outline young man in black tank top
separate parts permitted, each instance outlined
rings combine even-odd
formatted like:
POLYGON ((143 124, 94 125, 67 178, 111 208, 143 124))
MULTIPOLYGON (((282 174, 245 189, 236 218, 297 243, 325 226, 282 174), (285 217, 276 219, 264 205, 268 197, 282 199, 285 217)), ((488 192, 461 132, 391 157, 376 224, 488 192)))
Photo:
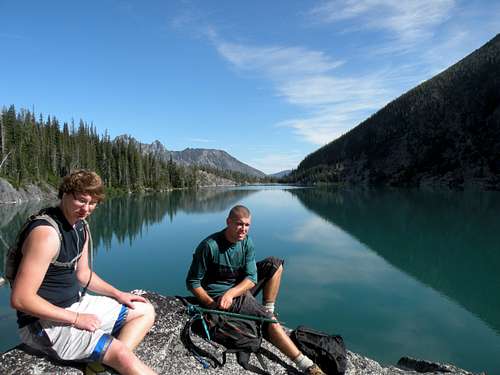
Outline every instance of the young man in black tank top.
POLYGON ((82 221, 88 217, 104 197, 104 188, 100 177, 94 172, 79 170, 65 177, 59 189, 60 206, 46 212, 58 225, 61 237, 53 226, 44 219, 37 220, 26 231, 22 245, 23 256, 12 287, 11 306, 18 311, 19 332, 23 342, 58 360, 101 361, 123 374, 154 374, 156 373, 136 357, 133 351, 154 323, 154 308, 143 297, 120 291, 97 276, 89 267, 89 234, 82 221), (79 288, 88 285, 89 290, 102 296, 86 295, 80 299, 79 288), (59 263, 67 265, 63 267, 53 263, 54 256, 59 263))

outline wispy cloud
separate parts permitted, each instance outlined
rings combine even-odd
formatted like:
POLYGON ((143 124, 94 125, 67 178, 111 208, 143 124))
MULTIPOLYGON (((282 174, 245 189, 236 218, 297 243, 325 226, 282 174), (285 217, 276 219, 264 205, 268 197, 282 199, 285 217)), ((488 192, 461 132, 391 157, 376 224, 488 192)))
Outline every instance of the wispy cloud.
POLYGON ((432 35, 434 27, 447 20, 455 6, 455 0, 408 0, 404 1, 396 0, 330 0, 313 8, 308 14, 319 22, 332 23, 355 20, 358 29, 370 29, 385 30, 391 33, 404 44, 414 43, 432 35))
POLYGON ((218 52, 237 69, 254 72, 264 76, 273 82, 276 94, 291 104, 301 107, 308 112, 306 117, 280 122, 277 126, 286 126, 292 128, 295 134, 306 141, 318 145, 326 144, 357 124, 367 115, 387 102, 391 94, 382 84, 383 78, 375 74, 368 76, 346 77, 336 73, 336 69, 344 64, 344 60, 331 58, 326 53, 301 47, 269 46, 253 46, 231 43, 221 39, 213 29, 208 34, 218 52))
POLYGON ((331 141, 339 137, 367 116, 369 112, 364 108, 358 111, 348 108, 348 106, 341 108, 343 106, 337 105, 329 109, 312 113, 307 117, 289 119, 278 124, 278 126, 286 126, 292 128, 295 134, 313 144, 322 145, 331 141))
POLYGON ((354 78, 350 77, 343 78, 332 76, 312 76, 283 82, 278 89, 280 94, 286 98, 292 104, 322 108, 337 104, 348 104, 351 112, 363 109, 377 107, 378 103, 374 102, 373 98, 384 96, 387 94, 387 90, 382 87, 380 83, 380 78, 375 76, 369 77, 367 76, 354 78))
POLYGON ((238 68, 248 70, 259 70, 265 73, 274 79, 282 79, 310 74, 318 74, 325 73, 343 64, 343 61, 334 61, 320 51, 313 51, 300 47, 284 47, 280 46, 264 47, 257 47, 247 46, 224 42, 214 38, 218 52, 238 68))
POLYGON ((200 30, 200 25, 205 23, 204 19, 204 15, 196 6, 193 2, 189 1, 182 1, 182 10, 178 13, 173 15, 169 20, 169 26, 174 29, 181 30, 193 32, 197 35, 204 34, 200 30))
POLYGON ((220 36, 214 27, 205 27, 205 34, 218 52, 232 67, 241 72, 254 74, 268 79, 273 86, 275 95, 300 109, 301 114, 277 123, 276 127, 290 127, 295 135, 306 142, 321 146, 333 140, 355 126, 396 97, 422 81, 431 77, 471 51, 462 45, 464 40, 471 40, 470 45, 478 46, 476 29, 471 26, 460 32, 452 32, 467 23, 454 21, 459 15, 466 22, 470 9, 463 4, 458 6, 456 0, 326 0, 305 13, 318 25, 328 27, 334 37, 341 43, 349 40, 345 33, 370 31, 370 39, 362 39, 366 45, 360 46, 354 54, 334 56, 330 50, 320 50, 296 45, 276 44, 260 45, 236 42, 220 36), (353 64, 367 67, 368 71, 349 67, 353 64))

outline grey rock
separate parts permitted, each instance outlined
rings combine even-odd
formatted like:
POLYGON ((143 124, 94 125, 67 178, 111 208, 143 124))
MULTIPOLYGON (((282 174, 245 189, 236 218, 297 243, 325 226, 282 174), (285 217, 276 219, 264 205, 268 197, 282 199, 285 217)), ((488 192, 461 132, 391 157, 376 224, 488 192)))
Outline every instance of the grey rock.
MULTIPOLYGON (((155 307, 157 315, 157 319, 153 327, 144 340, 136 350, 136 355, 160 374, 192 374, 196 375, 221 374, 229 375, 244 374, 253 374, 238 365, 234 355, 229 354, 226 365, 221 369, 204 369, 200 363, 189 353, 180 340, 180 333, 187 319, 185 309, 181 303, 173 297, 166 297, 155 293, 136 291, 150 300, 155 307)), ((64 375, 82 375, 85 365, 76 363, 59 363, 48 359, 42 355, 36 353, 21 345, 0 356, 0 374, 9 375, 26 375, 30 374, 45 375, 51 374, 64 375)), ((349 351, 346 375, 370 375, 374 374, 387 375, 414 374, 422 373, 422 370, 429 370, 428 374, 474 375, 455 366, 416 360, 409 358, 401 359, 399 366, 384 367, 377 362, 361 355, 349 351)), ((281 354, 278 350, 268 343, 263 342, 265 361, 271 374, 282 374, 295 375, 299 374, 291 361, 281 354)), ((252 355, 252 360, 258 366, 256 359, 252 355)))
POLYGON ((0 178, 0 204, 14 204, 31 201, 41 201, 55 199, 57 195, 55 189, 46 184, 35 185, 29 184, 16 190, 9 182, 4 179, 0 178))
POLYGON ((199 187, 208 187, 229 186, 234 186, 238 184, 235 181, 218 176, 203 170, 197 170, 197 182, 199 187))
POLYGON ((181 151, 169 151, 165 157, 168 158, 172 157, 172 160, 177 163, 183 165, 194 165, 207 166, 226 171, 233 171, 242 173, 247 175, 259 177, 265 177, 264 173, 238 160, 225 151, 214 149, 208 149, 188 148, 181 151))

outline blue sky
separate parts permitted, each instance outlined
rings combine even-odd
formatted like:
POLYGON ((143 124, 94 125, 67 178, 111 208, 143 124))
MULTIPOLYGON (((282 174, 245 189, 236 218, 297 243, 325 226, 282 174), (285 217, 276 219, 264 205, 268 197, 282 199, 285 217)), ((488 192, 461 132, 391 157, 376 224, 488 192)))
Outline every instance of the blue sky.
POLYGON ((18 108, 35 108, 35 112, 54 115, 61 121, 83 120, 94 123, 101 135, 106 129, 112 137, 126 133, 143 142, 161 141, 169 150, 181 150, 188 147, 223 149, 240 160, 267 173, 293 168, 308 154, 355 126, 389 102, 421 82, 433 76, 481 46, 500 32, 500 1, 419 0, 261 1, 212 0, 128 1, 115 0, 61 1, 0 1, 0 106, 14 105, 18 108))

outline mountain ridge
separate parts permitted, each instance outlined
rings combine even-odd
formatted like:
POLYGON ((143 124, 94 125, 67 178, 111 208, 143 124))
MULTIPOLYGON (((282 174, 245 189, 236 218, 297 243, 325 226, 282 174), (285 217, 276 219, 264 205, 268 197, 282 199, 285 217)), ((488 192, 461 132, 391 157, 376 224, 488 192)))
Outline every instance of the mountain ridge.
POLYGON ((293 171, 290 169, 286 169, 288 170, 283 170, 275 173, 269 174, 269 177, 278 178, 282 178, 287 176, 293 171))
POLYGON ((189 148, 179 151, 168 150, 158 139, 154 141, 150 144, 142 143, 129 135, 125 134, 115 137, 115 140, 121 140, 127 142, 132 141, 139 145, 143 153, 152 153, 158 156, 165 161, 171 160, 179 165, 188 166, 194 165, 199 166, 204 166, 221 170, 236 172, 256 177, 266 177, 265 173, 242 162, 237 159, 224 150, 199 148, 189 148))
POLYGON ((487 189, 500 187, 500 158, 496 157, 500 152, 500 33, 487 43, 444 71, 398 97, 347 133, 307 156, 299 165, 292 176, 299 180, 314 180, 314 176, 326 176, 330 181, 352 184, 411 186, 441 185, 451 187, 474 186, 487 189))

